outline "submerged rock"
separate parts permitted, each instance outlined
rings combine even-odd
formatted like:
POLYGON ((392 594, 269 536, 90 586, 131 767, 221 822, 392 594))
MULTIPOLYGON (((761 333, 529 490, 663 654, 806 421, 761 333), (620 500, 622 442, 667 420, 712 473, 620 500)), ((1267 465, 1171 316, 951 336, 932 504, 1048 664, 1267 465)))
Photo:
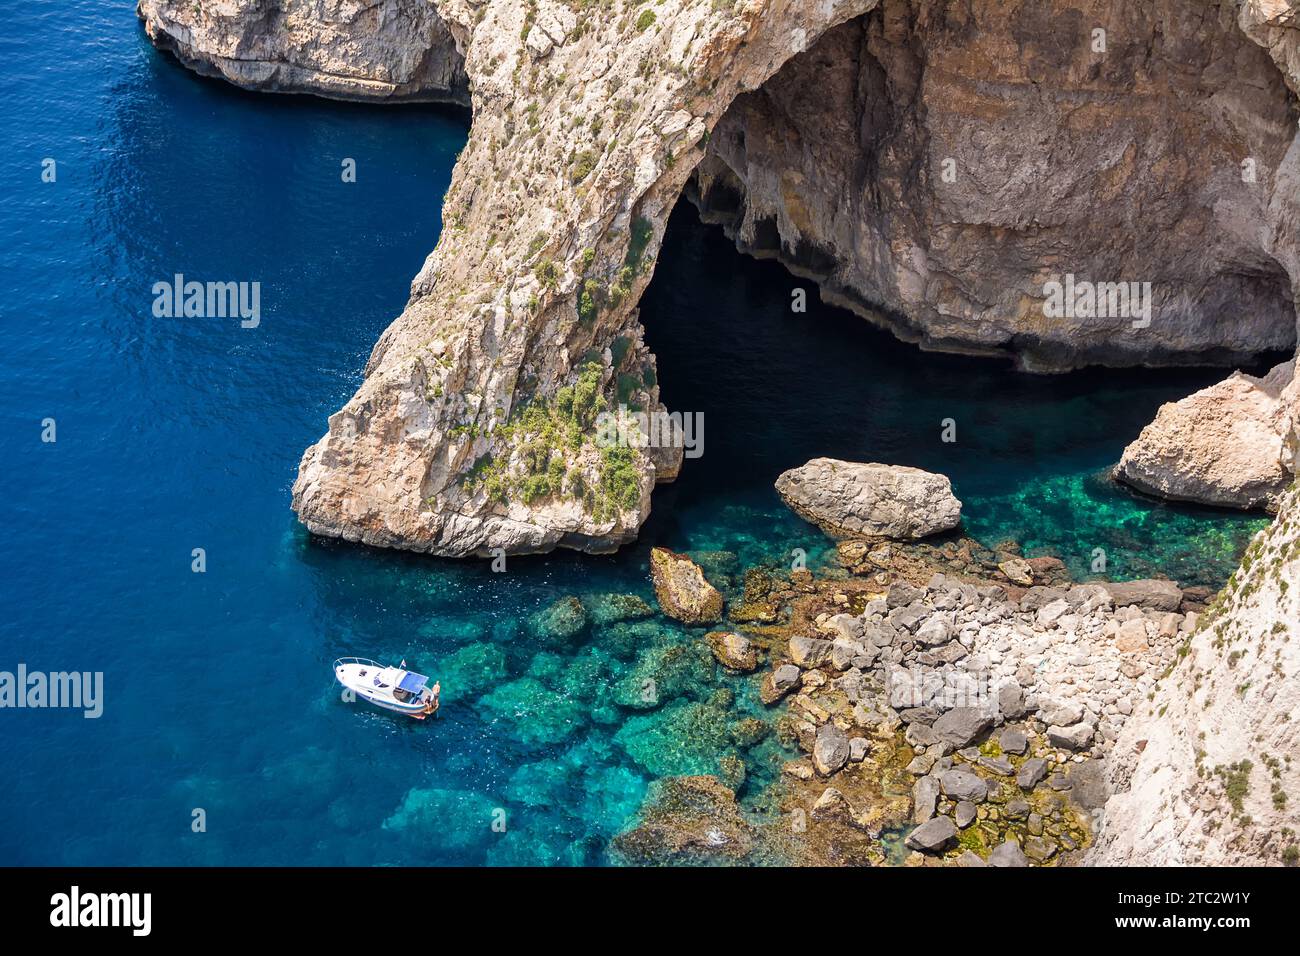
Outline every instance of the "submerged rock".
POLYGON ((416 831, 421 839, 445 849, 466 849, 486 843, 493 834, 494 814, 501 804, 475 791, 435 788, 413 788, 407 792, 400 807, 382 823, 385 830, 416 831))
POLYGON ((718 771, 720 758, 726 755, 731 744, 727 721, 729 714, 726 709, 693 701, 683 701, 666 706, 660 711, 630 718, 615 735, 615 740, 635 763, 653 777, 712 773, 718 771))
POLYGON ((461 648, 439 662, 435 671, 442 686, 441 692, 444 703, 471 699, 488 690, 505 677, 507 671, 506 656, 500 645, 480 641, 461 648))
POLYGON ((651 573, 657 598, 663 613, 686 624, 710 624, 720 620, 724 603, 721 593, 709 583, 700 567, 684 555, 675 554, 667 549, 657 547, 652 550, 650 560, 651 573))
POLYGON ((728 670, 741 673, 750 673, 758 668, 758 650, 750 640, 741 634, 733 632, 710 632, 705 639, 716 660, 728 670))
POLYGON ((650 788, 637 825, 613 838, 610 850, 620 862, 635 865, 668 865, 742 862, 754 849, 757 836, 755 828, 744 819, 736 802, 735 794, 713 775, 671 777, 654 782, 650 788))
POLYGON ((591 601, 590 612, 593 619, 599 624, 608 624, 641 620, 653 616, 654 612, 650 605, 638 595, 613 593, 601 595, 591 601))
POLYGON ((643 648, 638 654, 634 665, 615 685, 612 698, 621 706, 637 710, 648 710, 679 697, 690 695, 702 697, 714 675, 714 663, 708 650, 698 645, 682 644, 670 644, 643 648))
POLYGON ((776 489, 787 505, 803 518, 815 524, 832 537, 851 537, 858 536, 915 539, 956 527, 960 521, 961 503, 952 493, 950 481, 944 476, 909 467, 876 463, 858 463, 818 457, 777 477, 776 489))
POLYGON ((586 724, 586 713, 581 701, 551 689, 535 677, 527 676, 498 687, 480 699, 479 705, 486 713, 514 724, 513 734, 525 744, 553 744, 565 740, 586 724))
POLYGON ((585 607, 577 597, 569 596, 558 600, 532 617, 532 628, 543 640, 553 644, 564 644, 574 639, 584 631, 588 624, 588 616, 585 607))

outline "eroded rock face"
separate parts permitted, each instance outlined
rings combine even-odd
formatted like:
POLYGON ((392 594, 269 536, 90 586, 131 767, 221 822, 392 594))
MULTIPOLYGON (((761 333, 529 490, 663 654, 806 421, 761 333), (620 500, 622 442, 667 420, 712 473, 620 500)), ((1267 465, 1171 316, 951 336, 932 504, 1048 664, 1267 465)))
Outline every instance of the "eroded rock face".
POLYGON ((138 0, 137 11, 151 40, 200 74, 217 76, 243 88, 273 92, 307 93, 339 99, 425 101, 469 103, 467 77, 447 23, 430 0, 288 0, 138 0))
MULTIPOLYGON (((1032 370, 1204 360, 1225 364, 1262 350, 1291 348, 1295 342, 1293 219, 1296 173, 1294 100, 1268 54, 1237 27, 1235 2, 1071 0, 1031 3, 1014 0, 884 0, 876 12, 838 27, 758 90, 741 96, 718 125, 697 175, 699 202, 707 218, 723 223, 744 251, 783 259, 796 273, 816 279, 827 300, 849 306, 924 348, 1009 354, 1032 370), (1046 283, 1071 275, 1079 282, 1150 282, 1151 318, 1075 310, 1065 317, 1048 317, 1046 283)), ((1274 60, 1289 57, 1275 41, 1274 60)))
POLYGON ((1138 706, 1120 734, 1108 770, 1114 795, 1107 803, 1092 862, 1107 865, 1279 865, 1297 853, 1292 802, 1300 784, 1300 727, 1294 718, 1300 702, 1300 492, 1294 488, 1283 496, 1276 521, 1257 536, 1232 582, 1204 616, 1169 675, 1161 681, 1151 701, 1138 706))
POLYGON ((1114 476, 1140 490, 1167 499, 1191 501, 1212 505, 1274 511, 1292 476, 1283 460, 1285 432, 1290 428, 1289 412, 1294 403, 1294 361, 1281 364, 1261 379, 1238 372, 1222 382, 1161 407, 1154 421, 1125 449, 1114 476))
POLYGON ((408 309, 384 334, 368 362, 366 381, 301 462, 292 505, 313 532, 373 544, 453 555, 546 551, 558 545, 603 552, 633 538, 648 512, 652 485, 675 474, 683 449, 598 443, 601 413, 621 404, 661 412, 654 359, 644 345, 635 304, 649 278, 667 216, 702 151, 707 132, 740 90, 756 87, 824 30, 871 7, 875 0, 786 0, 729 7, 704 0, 657 3, 648 19, 632 4, 573 12, 561 3, 496 0, 477 6, 450 0, 437 5, 464 52, 476 117, 446 199, 441 242, 415 280, 408 309), (525 43, 540 26, 551 43, 525 43))
POLYGON ((961 503, 952 493, 951 484, 945 476, 910 467, 872 463, 857 463, 819 457, 785 472, 777 479, 776 488, 785 503, 804 519, 816 524, 832 537, 882 537, 911 540, 954 528, 960 521, 961 503))
POLYGON ((255 88, 308 90, 336 96, 460 98, 458 54, 476 117, 446 200, 442 240, 413 284, 410 305, 375 346, 362 387, 303 458, 292 504, 307 527, 322 535, 454 556, 544 551, 559 546, 606 552, 631 539, 648 513, 651 488, 677 474, 682 449, 598 444, 598 416, 620 404, 661 412, 653 357, 645 348, 634 306, 649 277, 666 217, 697 164, 705 209, 728 215, 744 246, 819 278, 828 297, 888 306, 896 331, 929 347, 1016 353, 1031 368, 1236 357, 1295 341, 1289 274, 1300 274, 1295 241, 1300 154, 1294 147, 1292 101, 1276 66, 1292 64, 1289 22, 1273 3, 1081 0, 981 0, 958 7, 932 0, 855 1, 767 0, 729 7, 706 0, 675 0, 646 11, 626 3, 591 11, 551 0, 309 2, 190 4, 180 0, 141 0, 140 12, 152 37, 193 66, 255 88), (1135 330, 1128 318, 1044 319, 1044 281, 1070 272, 1085 281, 1151 281, 1152 324, 1135 330), (1107 51, 1094 51, 1093 23, 1107 27, 1107 51), (1254 182, 1243 177, 1241 156, 1253 160, 1254 182), (1204 142, 1193 161, 1178 144, 1204 142))

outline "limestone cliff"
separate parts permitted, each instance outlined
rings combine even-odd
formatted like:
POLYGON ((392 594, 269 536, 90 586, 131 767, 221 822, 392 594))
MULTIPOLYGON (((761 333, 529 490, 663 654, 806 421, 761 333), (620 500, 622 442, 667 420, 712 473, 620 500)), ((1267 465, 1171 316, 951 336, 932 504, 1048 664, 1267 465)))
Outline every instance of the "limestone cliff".
POLYGON ((429 101, 469 103, 462 58, 436 6, 428 0, 138 0, 137 11, 151 40, 199 73, 220 77, 238 86, 259 91, 308 93, 340 99, 429 101))
POLYGON ((607 7, 497 1, 477 6, 449 0, 439 7, 464 53, 476 117, 446 199, 442 240, 414 282, 410 304, 379 341, 368 363, 366 381, 303 460, 292 503, 312 531, 370 543, 452 555, 544 551, 559 545, 599 552, 631 539, 648 513, 652 485, 675 474, 682 449, 595 443, 599 412, 618 406, 661 411, 653 356, 645 349, 635 305, 650 276, 668 214, 701 154, 710 129, 739 92, 757 87, 828 28, 862 12, 875 0, 781 0, 764 3, 666 2, 647 8, 617 3, 607 7))
MULTIPOLYGON (((1225 590, 1220 594, 1146 708, 1136 712, 1123 729, 1108 770, 1114 795, 1106 805, 1091 862, 1106 865, 1275 865, 1300 863, 1294 800, 1300 780, 1300 644, 1300 488, 1294 483, 1280 499, 1276 521, 1257 536, 1225 590)), ((1300 89, 1300 9, 1291 0, 1247 0, 1241 7, 1241 28, 1268 50, 1292 89, 1300 89)), ((1288 191, 1275 197, 1270 213, 1273 232, 1294 276, 1300 178, 1294 174, 1297 146, 1292 143, 1288 191)), ((1280 463, 1295 474, 1300 437, 1300 377, 1279 394, 1267 420, 1279 423, 1280 463)), ((1214 463, 1213 449, 1198 437, 1181 465, 1185 473, 1196 461, 1214 463)), ((1219 416, 1222 410, 1202 409, 1204 416, 1219 416)), ((1190 409, 1199 396, 1178 403, 1190 409)), ((1215 386, 1226 399, 1234 390, 1215 386)), ((1268 450, 1279 447, 1269 437, 1268 450)))
MULTIPOLYGON (((1028 368, 1238 358, 1295 344, 1295 284, 1300 275, 1300 144, 1294 134, 1300 46, 1294 0, 964 0, 670 0, 641 6, 621 0, 277 0, 140 0, 149 37, 190 66, 246 87, 354 98, 469 100, 475 119, 444 206, 442 239, 413 283, 409 304, 375 345, 362 386, 303 458, 292 502, 304 524, 319 534, 446 555, 612 548, 633 537, 648 512, 652 484, 675 475, 681 450, 596 442, 599 413, 619 404, 661 411, 654 359, 645 347, 635 305, 650 276, 668 214, 692 178, 702 206, 754 253, 778 255, 839 299, 928 347, 1012 353, 1028 368), (1152 282, 1150 325, 1095 316, 1047 319, 1044 283, 1069 272, 1081 280, 1152 282)), ((1100 862, 1276 861, 1291 852, 1279 825, 1294 785, 1297 596, 1300 507, 1294 490, 1150 706, 1125 726, 1097 858, 1100 862)), ((1296 407, 1282 415, 1280 461, 1294 469, 1296 407)))
POLYGON ((1225 865, 1295 863, 1300 856, 1295 803, 1300 785, 1300 681, 1300 493, 1294 488, 1284 496, 1277 520, 1253 541, 1240 568, 1208 612, 1152 698, 1131 717, 1122 730, 1109 769, 1114 796, 1107 802, 1092 862, 1109 865, 1225 865))

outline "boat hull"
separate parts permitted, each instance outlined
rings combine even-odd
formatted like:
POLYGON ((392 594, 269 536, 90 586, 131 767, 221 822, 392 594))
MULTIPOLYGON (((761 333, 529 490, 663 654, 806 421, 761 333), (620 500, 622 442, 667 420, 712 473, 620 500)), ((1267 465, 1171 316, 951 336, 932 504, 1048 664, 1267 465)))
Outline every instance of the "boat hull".
MULTIPOLYGON (((378 683, 375 676, 393 672, 376 662, 357 659, 349 659, 337 661, 334 671, 337 682, 355 697, 387 711, 422 721, 432 712, 436 712, 436 702, 433 711, 428 710, 427 694, 418 699, 407 702, 397 700, 389 693, 376 692, 372 687, 378 683)), ((392 686, 384 684, 384 690, 392 686)))

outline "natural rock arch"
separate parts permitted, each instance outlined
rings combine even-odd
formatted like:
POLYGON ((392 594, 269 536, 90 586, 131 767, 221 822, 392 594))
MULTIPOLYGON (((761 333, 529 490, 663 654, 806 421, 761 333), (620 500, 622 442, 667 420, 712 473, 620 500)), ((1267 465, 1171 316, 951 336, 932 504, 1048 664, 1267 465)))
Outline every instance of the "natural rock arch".
MULTIPOLYGON (((462 483, 489 451, 538 457, 532 440, 555 420, 548 404, 521 411, 525 399, 552 401, 578 379, 561 412, 587 408, 597 390, 615 397, 621 372, 654 368, 634 312, 669 211, 735 96, 763 85, 785 62, 830 29, 877 6, 874 0, 840 4, 671 2, 654 5, 651 24, 633 7, 494 0, 442 0, 435 6, 464 60, 477 118, 447 199, 442 240, 413 284, 410 305, 375 346, 363 385, 304 458, 293 501, 306 525, 325 535, 446 554, 614 545, 633 536, 648 508, 650 485, 675 470, 672 459, 634 461, 635 504, 602 519, 577 498, 497 504, 462 483), (584 382, 581 358, 594 348, 600 360, 584 382)), ((1109 770, 1114 790, 1092 859, 1105 863, 1277 862, 1297 852, 1284 798, 1300 781, 1295 727, 1297 646, 1292 630, 1300 616, 1300 504, 1294 486, 1239 571, 1150 703, 1126 723, 1109 770), (1248 785, 1234 808, 1217 774, 1244 775, 1248 785)), ((341 93, 328 69, 286 70, 365 43, 372 20, 431 8, 414 0, 281 0, 275 11, 298 30, 272 31, 257 0, 233 0, 210 14, 184 0, 140 0, 150 35, 194 66, 206 65, 237 83, 381 99, 412 92, 393 77, 359 69, 341 93)), ((1200 22, 1236 52, 1221 73, 1227 86, 1253 76, 1275 93, 1257 55, 1227 39, 1234 23, 1269 56, 1293 93, 1300 89, 1300 13, 1292 0, 1222 0, 1218 3, 975 0, 947 5, 915 0, 917 8, 1090 11, 1162 10, 1177 23, 1200 22)), ((1242 138, 1262 145, 1264 186, 1235 245, 1271 280, 1300 277, 1300 141, 1264 116, 1242 138)), ((724 141, 699 173, 705 197, 727 167, 755 207, 774 209, 772 236, 783 241, 810 233, 786 212, 785 230, 771 193, 724 141)), ((814 256, 797 242, 766 243, 801 268, 834 268, 835 255, 814 256)), ((600 453, 588 445, 564 457, 600 480, 600 453)), ((898 1, 886 0, 881 29, 897 27, 898 1)), ((1293 400, 1287 442, 1292 470, 1298 438, 1293 400)), ((730 223, 745 244, 758 236, 740 219, 730 223)), ((643 377, 640 398, 656 405, 658 390, 643 377)), ((454 99, 452 83, 439 81, 431 95, 454 99)), ((1050 364, 1073 358, 1038 348, 1050 364)), ((1221 121, 1238 103, 1221 102, 1221 121)))
POLYGON ((446 198, 442 239, 413 283, 410 304, 375 345, 362 386, 302 460, 293 507, 315 533, 447 555, 542 551, 557 546, 606 551, 632 538, 648 513, 653 483, 674 477, 680 458, 671 449, 614 455, 572 435, 568 389, 660 409, 653 357, 644 346, 635 304, 649 278, 668 213, 690 181, 706 213, 725 220, 745 250, 781 256, 795 271, 818 279, 824 293, 927 347, 1007 353, 1033 368, 1207 359, 1225 362, 1294 343, 1295 196, 1284 188, 1298 169, 1291 100, 1264 49, 1285 65, 1288 48, 1251 17, 1259 4, 1066 0, 1048 5, 992 0, 955 4, 925 0, 732 3, 702 0, 654 5, 462 0, 392 0, 365 8, 345 0, 283 0, 276 16, 238 11, 225 19, 164 0, 141 0, 151 35, 191 64, 201 63, 242 85, 380 98, 472 98, 475 120, 446 198), (1044 321, 1042 281, 1065 271, 1100 280, 1145 279, 1161 290, 1151 328, 1133 331, 1127 319, 1044 321), (1169 143, 1180 135, 1198 140, 1195 164, 1169 143), (444 64, 419 88, 412 62, 444 64), (1107 29, 1107 53, 1092 51, 1092 23, 1107 29), (1256 183, 1243 183, 1237 153, 1255 161, 1256 183), (1072 163, 1054 153, 1093 147, 1072 163), (720 195, 742 214, 725 216, 720 195), (958 180, 943 181, 949 159, 958 180))

